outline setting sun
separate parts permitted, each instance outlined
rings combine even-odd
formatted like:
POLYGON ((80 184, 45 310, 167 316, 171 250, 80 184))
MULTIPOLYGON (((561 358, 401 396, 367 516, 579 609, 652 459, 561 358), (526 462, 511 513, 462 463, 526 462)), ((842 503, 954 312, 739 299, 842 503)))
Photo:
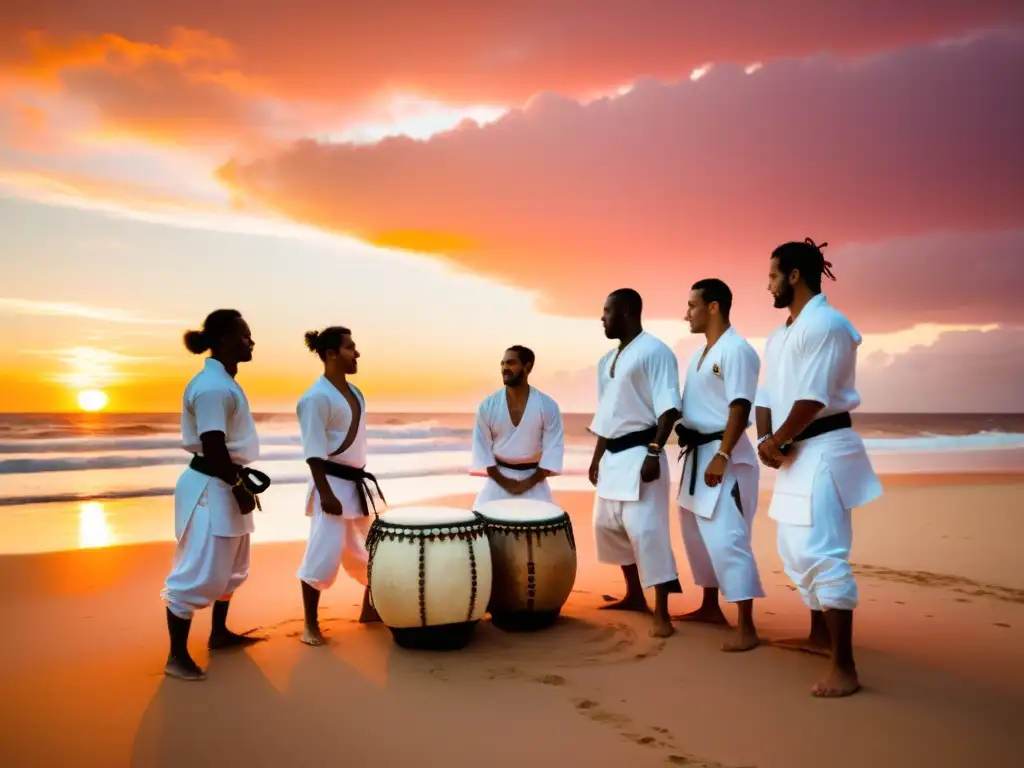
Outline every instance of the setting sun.
POLYGON ((80 391, 77 398, 78 405, 81 410, 88 412, 94 412, 99 411, 106 407, 109 401, 108 395, 101 390, 89 389, 80 391))

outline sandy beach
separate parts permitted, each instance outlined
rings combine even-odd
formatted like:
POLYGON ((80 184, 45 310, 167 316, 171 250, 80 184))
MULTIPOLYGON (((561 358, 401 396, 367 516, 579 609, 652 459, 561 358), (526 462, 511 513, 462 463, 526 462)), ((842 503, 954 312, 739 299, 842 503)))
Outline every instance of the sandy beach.
MULTIPOLYGON (((167 639, 159 593, 174 546, 166 542, 1 557, 4 680, 0 766, 397 766, 568 765, 637 767, 663 765, 793 768, 816 766, 909 766, 991 768, 1024 764, 1018 726, 1024 721, 1024 571, 1019 554, 1024 476, 887 477, 885 497, 856 513, 854 553, 862 595, 854 637, 864 691, 849 699, 824 701, 810 697, 810 687, 824 669, 824 659, 768 646, 738 656, 719 652, 723 629, 681 624, 668 640, 651 640, 646 617, 598 610, 605 594, 620 594, 621 574, 595 562, 590 527, 591 493, 557 493, 575 523, 579 560, 577 584, 557 626, 531 635, 509 635, 482 621, 470 647, 455 653, 415 653, 396 648, 385 626, 356 624, 361 587, 342 576, 320 603, 329 645, 314 649, 300 644, 301 604, 296 574, 303 542, 255 544, 249 581, 236 595, 228 624, 238 631, 258 628, 270 641, 210 658, 205 648, 210 611, 201 612, 193 626, 191 650, 210 677, 197 685, 163 677, 167 639)), ((805 632, 808 615, 781 570, 764 494, 755 525, 755 549, 768 597, 758 603, 755 613, 763 638, 777 638, 805 632)), ((673 613, 698 605, 675 519, 672 532, 685 594, 671 597, 673 613)), ((472 495, 435 502, 468 507, 472 495)))

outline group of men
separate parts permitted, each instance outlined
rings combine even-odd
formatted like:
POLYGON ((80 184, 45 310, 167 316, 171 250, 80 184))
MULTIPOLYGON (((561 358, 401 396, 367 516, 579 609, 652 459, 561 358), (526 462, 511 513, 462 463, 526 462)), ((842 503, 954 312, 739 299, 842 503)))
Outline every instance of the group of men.
MULTIPOLYGON (((782 244, 770 254, 769 286, 776 308, 788 310, 788 318, 766 341, 764 385, 757 386, 762 364, 754 348, 731 326, 732 292, 720 279, 695 282, 688 298, 686 316, 692 332, 705 335, 706 344, 690 359, 681 393, 678 362, 671 348, 642 328, 642 298, 632 289, 615 290, 605 301, 602 320, 606 337, 620 342, 598 362, 598 406, 589 428, 597 440, 588 476, 596 489, 593 520, 597 560, 622 567, 626 585, 625 597, 602 607, 651 613, 644 590, 655 589, 652 635, 664 638, 674 633, 667 596, 682 591, 671 542, 668 440, 676 432, 683 468, 677 503, 685 549, 695 583, 703 589, 702 604, 681 619, 727 625, 718 597, 739 607, 736 635, 722 650, 747 652, 760 643, 753 619, 753 601, 765 595, 751 547, 752 526, 758 503, 759 463, 777 471, 769 514, 778 524, 778 549, 786 571, 812 614, 809 637, 775 643, 831 656, 830 672, 811 691, 818 697, 848 696, 860 688, 852 651, 852 618, 859 596, 848 558, 852 540, 851 510, 879 497, 882 488, 849 415, 860 403, 854 384, 859 333, 821 292, 822 276, 834 278, 819 246, 809 240, 782 244), (754 408, 758 437, 756 450, 746 434, 754 408)), ((262 640, 226 629, 230 596, 247 577, 252 513, 269 479, 248 467, 259 453, 255 427, 244 393, 235 380, 238 364, 252 359, 253 343, 246 321, 235 310, 218 310, 184 340, 190 352, 212 354, 185 390, 182 414, 183 446, 195 456, 175 487, 176 554, 164 591, 171 648, 165 672, 188 680, 205 677, 188 652, 187 641, 193 611, 213 604, 212 650, 262 640)), ((304 456, 311 473, 305 511, 311 519, 310 536, 299 572, 305 613, 304 643, 323 644, 317 617, 320 592, 332 586, 341 568, 366 587, 366 536, 379 487, 366 469, 365 399, 347 377, 357 372, 359 355, 350 329, 336 326, 306 334, 306 346, 323 361, 324 373, 297 403, 304 456)), ((528 347, 512 346, 501 360, 503 387, 482 401, 475 416, 470 473, 486 478, 475 502, 504 498, 553 499, 547 478, 563 471, 564 431, 558 403, 528 383, 536 358, 528 347)), ((378 620, 365 588, 361 621, 378 620)))

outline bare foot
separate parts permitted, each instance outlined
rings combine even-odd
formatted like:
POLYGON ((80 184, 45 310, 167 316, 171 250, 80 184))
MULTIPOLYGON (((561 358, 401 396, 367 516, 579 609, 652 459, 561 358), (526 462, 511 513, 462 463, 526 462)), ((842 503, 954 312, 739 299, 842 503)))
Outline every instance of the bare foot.
POLYGON ((728 626, 729 622, 718 605, 711 607, 702 606, 696 610, 681 615, 673 616, 673 620, 688 622, 696 622, 728 626))
POLYGON ((325 644, 326 640, 321 633, 319 627, 311 628, 307 626, 300 638, 301 642, 311 646, 320 646, 325 644))
POLYGON ((668 616, 660 616, 656 615, 653 622, 650 632, 650 636, 656 638, 667 638, 676 632, 668 616))
POLYGON ((738 632, 734 641, 725 641, 720 649, 724 652, 728 652, 732 653, 749 651, 755 648, 760 644, 760 640, 755 630, 752 629, 738 632))
POLYGON ((616 610, 631 611, 650 614, 651 610, 645 598, 642 594, 638 596, 627 594, 626 598, 616 601, 608 596, 604 597, 614 601, 599 607, 602 610, 616 610))
POLYGON ((828 675, 824 680, 815 684, 812 688, 812 695, 819 698, 835 698, 849 696, 860 690, 859 680, 855 669, 849 670, 843 670, 833 666, 828 675))
POLYGON ((265 641, 267 637, 252 635, 249 632, 241 634, 234 633, 229 630, 219 632, 211 633, 208 644, 208 647, 212 650, 217 650, 244 647, 265 641))
POLYGON ((204 672, 190 657, 180 658, 169 656, 164 670, 165 675, 188 681, 196 681, 205 680, 206 676, 204 672))
POLYGON ((802 637, 800 638, 791 638, 768 641, 770 645, 782 648, 788 650, 798 651, 826 657, 831 656, 830 642, 826 639, 820 639, 812 637, 802 637))

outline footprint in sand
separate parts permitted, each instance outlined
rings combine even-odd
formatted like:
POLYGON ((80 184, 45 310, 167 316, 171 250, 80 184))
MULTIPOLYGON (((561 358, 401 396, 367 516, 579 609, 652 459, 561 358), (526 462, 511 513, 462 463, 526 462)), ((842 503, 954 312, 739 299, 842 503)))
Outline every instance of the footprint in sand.
POLYGON ((995 622, 993 625, 997 627, 1004 628, 1012 628, 1010 624, 1001 622, 995 622))
POLYGON ((965 598, 954 598, 955 603, 956 602, 963 603, 972 603, 973 601, 969 599, 965 598))

